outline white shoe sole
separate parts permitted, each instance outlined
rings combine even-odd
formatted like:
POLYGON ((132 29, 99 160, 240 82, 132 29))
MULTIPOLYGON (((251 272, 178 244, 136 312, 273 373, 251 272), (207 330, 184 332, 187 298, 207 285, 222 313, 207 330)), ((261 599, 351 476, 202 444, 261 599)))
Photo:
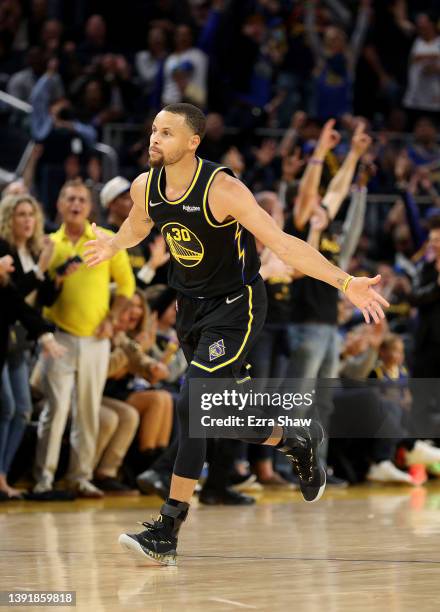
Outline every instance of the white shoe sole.
POLYGON ((162 554, 161 558, 154 556, 155 553, 147 554, 138 542, 126 534, 121 534, 118 540, 121 547, 128 551, 132 557, 138 562, 144 561, 148 560, 157 565, 174 566, 176 565, 176 557, 173 555, 166 556, 162 554))
POLYGON ((320 439, 318 443, 318 446, 322 445, 323 441, 324 443, 325 436, 325 432, 323 426, 320 424, 322 423, 318 423, 320 430, 320 439))
POLYGON ((312 500, 307 500, 303 498, 306 503, 314 503, 320 500, 320 499, 323 495, 326 487, 326 473, 324 469, 322 468, 324 475, 324 482, 321 486, 319 490, 318 495, 312 500))
MULTIPOLYGON (((321 465, 321 469, 324 475, 324 482, 321 486, 319 490, 318 494, 315 499, 308 501, 310 500, 303 500, 307 503, 314 503, 320 500, 324 493, 326 487, 326 483, 327 477, 326 471, 321 465)), ((318 443, 318 446, 321 446, 323 443, 325 438, 325 434, 324 429, 321 424, 322 423, 317 423, 319 424, 321 437, 318 443)))
MULTIPOLYGON (((324 482, 320 487, 317 495, 314 499, 310 500, 305 499, 303 493, 303 500, 307 503, 314 503, 320 500, 324 493, 326 486, 327 477, 326 470, 320 465, 321 473, 323 474, 324 478, 324 482)), ((324 441, 325 437, 325 433, 324 429, 318 421, 319 429, 319 437, 316 438, 316 448, 322 445, 324 441)), ((301 483, 300 485, 300 491, 301 489, 301 483)), ((322 463, 319 461, 320 464, 322 463)))

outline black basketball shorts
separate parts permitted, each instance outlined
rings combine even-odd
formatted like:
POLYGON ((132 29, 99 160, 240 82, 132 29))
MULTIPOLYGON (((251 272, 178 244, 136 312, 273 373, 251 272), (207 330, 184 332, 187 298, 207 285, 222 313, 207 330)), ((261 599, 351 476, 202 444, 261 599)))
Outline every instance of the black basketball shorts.
POLYGON ((249 378, 246 357, 258 337, 265 322, 267 307, 266 289, 262 278, 258 275, 252 283, 244 286, 238 291, 227 296, 205 299, 193 298, 179 294, 177 300, 177 316, 176 327, 179 340, 188 363, 216 377, 236 378, 240 383, 249 378))

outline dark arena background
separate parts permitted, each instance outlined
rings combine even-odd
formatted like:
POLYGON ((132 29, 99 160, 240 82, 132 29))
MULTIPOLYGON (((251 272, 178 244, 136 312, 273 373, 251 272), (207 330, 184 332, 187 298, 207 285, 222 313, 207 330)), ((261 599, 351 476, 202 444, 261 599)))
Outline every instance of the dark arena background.
MULTIPOLYGON (((0 0, 0 606, 28 609, 129 610, 204 612, 243 610, 315 612, 432 612, 439 609, 440 519, 440 0, 35 0, 0 0), (131 211, 130 183, 149 169, 150 136, 156 115, 168 104, 194 104, 206 114, 206 132, 196 155, 227 167, 248 187, 259 204, 288 235, 300 237, 353 277, 381 275, 375 288, 389 303, 385 319, 368 323, 344 292, 302 274, 257 241, 268 304, 266 322, 247 357, 250 375, 261 390, 299 392, 320 387, 316 408, 328 437, 318 450, 327 475, 325 495, 314 504, 304 503, 300 490, 301 471, 275 448, 207 435, 207 457, 179 543, 177 566, 166 566, 130 557, 118 543, 119 534, 156 515, 169 492, 179 432, 176 402, 188 366, 176 333, 176 292, 166 283, 170 262, 192 269, 203 259, 203 244, 183 225, 164 237, 155 227, 145 240, 92 269, 85 262, 85 242, 95 239, 92 223, 116 233, 131 211)), ((208 364, 226 355, 224 339, 212 338, 208 364)), ((188 215, 203 215, 208 198, 184 206, 188 215)), ((236 238, 238 262, 246 256, 238 223, 236 238)), ((293 407, 297 419, 317 414, 307 406, 293 407)), ((201 407, 192 402, 193 419, 201 407)))

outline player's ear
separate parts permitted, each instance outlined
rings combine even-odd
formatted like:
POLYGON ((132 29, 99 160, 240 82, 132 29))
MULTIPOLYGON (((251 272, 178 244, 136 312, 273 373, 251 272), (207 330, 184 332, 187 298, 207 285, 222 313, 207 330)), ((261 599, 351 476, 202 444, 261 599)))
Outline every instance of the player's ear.
POLYGON ((190 143, 191 147, 191 149, 195 151, 198 147, 200 145, 201 139, 199 135, 195 134, 191 137, 190 143))

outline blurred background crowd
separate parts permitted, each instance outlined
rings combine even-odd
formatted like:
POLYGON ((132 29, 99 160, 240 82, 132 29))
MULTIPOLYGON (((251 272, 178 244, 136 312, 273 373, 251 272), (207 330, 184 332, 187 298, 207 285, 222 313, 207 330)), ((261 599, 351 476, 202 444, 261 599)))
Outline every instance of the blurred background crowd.
MULTIPOLYGON (((147 241, 91 271, 83 264, 84 244, 93 237, 91 222, 116 232, 131 210, 130 181, 148 167, 148 140, 152 119, 164 105, 181 101, 195 104, 207 112, 207 131, 198 155, 226 165, 255 193, 258 203, 290 233, 306 240, 351 274, 382 275, 380 290, 391 303, 385 323, 366 326, 360 314, 337 291, 284 266, 268 251, 260 249, 270 308, 261 339, 250 355, 253 377, 397 381, 399 386, 373 403, 377 421, 388 425, 382 439, 365 429, 364 440, 336 437, 324 451, 330 485, 342 486, 364 480, 420 484, 440 474, 440 450, 432 442, 410 436, 408 421, 415 408, 439 439, 437 394, 418 403, 409 389, 409 378, 440 378, 440 1, 432 0, 134 0, 127 6, 96 0, 0 0, 0 187, 0 358, 0 500, 21 496, 13 482, 34 480, 27 496, 33 499, 62 499, 142 492, 166 495, 176 450, 174 403, 186 366, 175 332, 175 294, 166 285, 168 257, 162 236, 153 233, 147 241)), ((200 501, 206 503, 251 504, 251 493, 265 486, 295 488, 295 479, 273 450, 230 441, 211 441, 200 501)), ((344 388, 323 400, 322 413, 329 432, 370 407, 372 390, 344 388)))

